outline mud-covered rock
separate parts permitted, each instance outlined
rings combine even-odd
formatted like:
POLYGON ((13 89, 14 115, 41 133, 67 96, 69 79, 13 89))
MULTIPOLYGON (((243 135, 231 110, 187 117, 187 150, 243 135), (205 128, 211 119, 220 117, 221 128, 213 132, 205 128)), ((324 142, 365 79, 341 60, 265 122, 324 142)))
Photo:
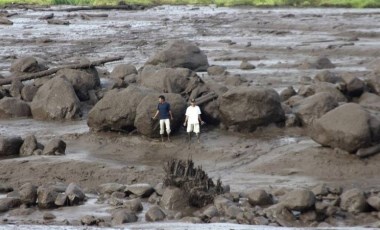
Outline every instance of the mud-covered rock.
POLYGON ((223 124, 229 127, 232 126, 236 127, 237 131, 254 131, 257 127, 266 125, 273 123, 283 122, 285 119, 285 115, 282 109, 279 95, 274 89, 253 88, 239 87, 228 91, 220 98, 220 103, 219 107, 223 124))
POLYGON ((223 75, 225 73, 226 69, 226 67, 220 66, 211 66, 207 68, 207 71, 208 75, 213 76, 219 75, 223 75))
POLYGON ((42 155, 64 155, 65 153, 66 147, 66 143, 62 140, 58 139, 54 139, 50 141, 45 145, 45 146, 43 150, 42 155))
POLYGON ((22 145, 20 149, 20 156, 28 156, 33 155, 33 153, 37 148, 38 150, 38 143, 36 137, 33 135, 28 135, 24 140, 22 145))
POLYGON ((43 120, 56 120, 71 119, 79 117, 81 114, 79 101, 71 84, 66 78, 62 77, 55 77, 47 82, 39 88, 31 104, 31 111, 34 119, 43 120))
POLYGON ((248 199, 249 203, 253 206, 259 205, 260 206, 273 204, 273 202, 272 198, 265 190, 259 189, 254 189, 256 190, 249 191, 247 194, 248 199))
POLYGON ((288 87, 280 92, 280 95, 281 101, 285 101, 292 97, 293 96, 297 95, 296 91, 294 90, 293 86, 288 86, 288 87))
POLYGON ((342 194, 341 197, 340 207, 344 210, 353 213, 359 213, 364 211, 368 208, 367 207, 366 199, 363 192, 358 189, 350 189, 342 194))
POLYGON ((124 190, 126 187, 125 185, 117 183, 105 183, 107 184, 102 184, 98 186, 98 189, 97 189, 100 194, 112 194, 114 192, 124 192, 124 190))
POLYGON ((285 197, 281 200, 281 204, 293 211, 293 210, 298 211, 303 211, 309 209, 314 206, 315 202, 315 196, 311 191, 302 189, 296 189, 298 190, 291 191, 285 195, 285 197))
POLYGON ((146 221, 152 222, 164 220, 166 216, 166 215, 159 206, 155 205, 154 205, 146 212, 145 217, 146 221))
POLYGON ((170 68, 181 67, 190 69, 196 71, 206 71, 209 66, 208 62, 207 57, 200 49, 191 42, 186 40, 176 40, 169 43, 167 47, 150 57, 146 64, 157 65, 161 65, 170 68))
POLYGON ((22 88, 21 92, 21 96, 24 101, 31 102, 36 94, 38 90, 38 86, 37 88, 35 85, 29 84, 27 85, 26 85, 22 88))
POLYGON ((25 102, 20 99, 16 98, 12 98, 7 97, 0 99, 0 119, 4 119, 20 117, 30 117, 31 115, 31 110, 29 105, 25 102))
POLYGON ((21 147, 23 143, 23 141, 20 137, 14 136, 10 136, 12 137, 0 137, 0 156, 18 155, 21 147))
POLYGON ((49 209, 54 208, 56 207, 55 202, 56 199, 58 195, 58 193, 53 187, 45 186, 41 186, 37 188, 38 202, 38 207, 44 209, 49 209))
POLYGON ((69 202, 70 205, 77 205, 81 203, 85 200, 86 197, 83 191, 78 185, 74 183, 70 183, 66 189, 65 194, 67 195, 69 202))
POLYGON ((21 204, 21 200, 19 198, 13 197, 6 197, 8 198, 4 198, 0 199, 0 213, 9 211, 9 210, 20 206, 21 204))
POLYGON ((181 189, 174 187, 170 187, 166 188, 160 201, 160 206, 164 208, 164 209, 175 210, 179 210, 184 208, 188 206, 189 202, 188 198, 181 189))
POLYGON ((191 78, 196 76, 196 73, 188 69, 184 68, 163 68, 150 65, 146 65, 142 70, 139 75, 138 82, 139 80, 140 84, 146 87, 151 88, 163 93, 181 93, 186 89, 189 82, 191 78))
POLYGON ((19 58, 13 61, 11 65, 10 72, 15 73, 31 73, 46 70, 47 68, 44 64, 40 64, 36 58, 29 56, 25 57, 19 58))
POLYGON ((137 222, 138 218, 135 213, 131 212, 127 210, 119 210, 113 213, 112 214, 112 220, 111 222, 112 226, 116 226, 121 225, 126 223, 130 223, 137 222))
POLYGON ((335 98, 328 93, 322 92, 311 96, 304 99, 298 102, 293 105, 293 111, 301 121, 302 125, 307 126, 313 123, 317 119, 324 115, 326 113, 335 108, 339 105, 335 98))
POLYGON ((19 192, 21 203, 28 205, 32 205, 36 204, 37 198, 37 187, 34 185, 30 183, 25 183, 27 184, 24 184, 20 187, 18 192, 19 192))
POLYGON ((133 194, 140 197, 144 198, 148 197, 154 192, 154 188, 151 185, 147 184, 134 184, 132 185, 128 185, 125 189, 124 191, 127 195, 132 194, 133 194))
POLYGON ((98 75, 98 73, 95 68, 91 68, 87 70, 67 69, 63 69, 59 70, 56 74, 56 77, 66 77, 66 78, 72 85, 79 100, 81 101, 85 101, 89 100, 89 96, 88 91, 100 87, 100 79, 98 75))
POLYGON ((138 73, 136 68, 134 65, 128 64, 118 64, 120 65, 116 65, 112 71, 110 77, 113 78, 125 79, 125 77, 133 74, 137 74, 138 73))
MULTIPOLYGON (((151 120, 151 117, 153 117, 157 110, 158 100, 159 94, 151 94, 144 97, 141 101, 137 107, 135 120, 134 125, 139 133, 149 137, 155 137, 159 136, 159 120, 151 120)), ((185 100, 178 94, 161 94, 165 96, 166 100, 170 105, 173 116, 173 120, 171 120, 171 131, 174 132, 179 129, 183 121, 187 105, 185 100)))
POLYGON ((359 148, 368 147, 371 142, 371 137, 370 116, 360 105, 352 103, 347 103, 330 111, 315 121, 309 130, 310 137, 318 143, 324 146, 329 146, 335 148, 339 148, 349 152, 356 152, 359 148))
MULTIPOLYGON (((136 117, 136 111, 138 106, 144 97, 153 92, 152 90, 146 88, 133 86, 129 86, 129 87, 120 91, 113 90, 109 92, 91 109, 88 115, 88 125, 92 130, 99 131, 103 130, 105 131, 109 130, 122 131, 131 131, 135 128, 134 124, 136 117)), ((158 100, 158 96, 153 100, 156 104, 158 100)), ((147 121, 146 119, 145 122, 149 123, 150 116, 147 121)), ((156 109, 158 105, 154 105, 154 109, 156 109)), ((144 114, 148 113, 145 109, 144 114)), ((154 114, 149 115, 153 116, 154 114)))

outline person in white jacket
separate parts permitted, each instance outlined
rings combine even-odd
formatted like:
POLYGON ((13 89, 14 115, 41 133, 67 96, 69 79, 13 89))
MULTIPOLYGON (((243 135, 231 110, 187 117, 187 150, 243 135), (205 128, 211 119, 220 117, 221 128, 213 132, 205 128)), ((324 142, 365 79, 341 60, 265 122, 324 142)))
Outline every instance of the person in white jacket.
POLYGON ((188 140, 190 144, 191 138, 191 133, 193 132, 196 134, 198 143, 200 143, 200 124, 204 124, 204 123, 201 118, 201 111, 199 107, 199 106, 196 105, 196 103, 195 99, 192 99, 190 100, 191 104, 186 110, 186 114, 185 112, 186 117, 185 119, 184 126, 188 125, 187 126, 188 140))

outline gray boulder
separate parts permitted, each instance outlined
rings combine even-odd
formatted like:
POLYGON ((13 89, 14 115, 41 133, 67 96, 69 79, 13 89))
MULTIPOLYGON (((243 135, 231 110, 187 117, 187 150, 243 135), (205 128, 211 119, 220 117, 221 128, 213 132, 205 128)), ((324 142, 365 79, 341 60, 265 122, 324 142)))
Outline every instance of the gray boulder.
POLYGON ((38 202, 38 207, 44 209, 56 208, 55 201, 58 195, 58 193, 54 188, 46 186, 41 186, 37 188, 38 202))
POLYGON ((181 93, 186 89, 189 82, 191 78, 196 76, 195 72, 185 68, 163 68, 155 66, 148 65, 143 68, 139 75, 138 82, 145 87, 154 89, 159 92, 172 93, 181 93))
POLYGON ((66 189, 65 194, 67 195, 69 203, 69 205, 77 205, 81 203, 85 200, 86 197, 83 191, 79 186, 74 183, 70 183, 66 189))
POLYGON ((285 101, 292 97, 293 96, 297 95, 296 91, 294 90, 293 86, 288 86, 288 87, 280 92, 280 95, 281 101, 285 101))
POLYGON ((169 43, 167 47, 163 50, 157 53, 150 57, 146 64, 157 65, 162 65, 169 68, 181 67, 190 69, 196 71, 206 71, 209 66, 208 62, 207 57, 199 48, 189 41, 185 40, 176 40, 169 43))
POLYGON ((125 208, 130 211, 133 212, 139 212, 143 210, 142 202, 141 202, 140 198, 135 198, 137 199, 126 200, 125 199, 122 203, 123 208, 125 208))
POLYGON ((37 187, 30 183, 26 183, 21 186, 18 192, 19 192, 21 203, 28 205, 32 205, 36 204, 37 198, 37 187))
POLYGON ((208 75, 212 76, 219 75, 223 75, 225 73, 226 69, 226 67, 220 66, 211 66, 207 68, 207 71, 208 75))
POLYGON ((145 213, 145 217, 146 221, 150 222, 154 222, 164 220, 166 216, 166 215, 159 206, 155 205, 154 205, 145 213))
POLYGON ((128 64, 118 64, 120 65, 116 65, 112 71, 110 77, 113 78, 125 79, 125 77, 133 74, 137 74, 138 73, 136 68, 134 65, 128 64))
POLYGON ((349 96, 354 97, 358 97, 364 92, 365 88, 365 83, 357 77, 351 74, 344 74, 342 78, 346 85, 346 91, 349 96))
POLYGON ((38 90, 38 89, 39 88, 34 85, 28 84, 30 85, 26 85, 22 88, 21 92, 21 96, 24 101, 31 102, 36 94, 38 90))
POLYGON ((303 211, 309 209, 313 207, 315 203, 315 196, 311 191, 302 189, 297 189, 286 194, 284 198, 281 200, 281 204, 293 211, 303 211))
POLYGON ((45 146, 42 152, 42 155, 64 155, 65 153, 66 147, 66 143, 63 141, 59 139, 54 139, 50 141, 45 145, 45 146))
POLYGON ((373 208, 378 211, 380 211, 380 196, 378 195, 374 195, 370 196, 367 200, 367 203, 373 208))
POLYGON ((20 149, 20 156, 28 156, 33 155, 33 152, 38 149, 39 145, 34 135, 30 135, 25 138, 23 143, 20 149))
POLYGON ((339 105, 335 98, 328 93, 322 92, 311 96, 304 99, 293 105, 293 111, 301 121, 302 125, 307 126, 313 123, 313 121, 319 118, 326 113, 335 108, 339 105))
POLYGON ((367 207, 366 199, 363 192, 358 189, 352 189, 345 192, 341 195, 341 199, 340 206, 343 210, 353 213, 359 213, 364 211, 368 208, 367 207))
POLYGON ((44 65, 39 63, 36 58, 32 57, 28 56, 30 57, 25 57, 14 60, 11 65, 10 72, 15 73, 13 74, 24 73, 29 73, 41 71, 45 70, 48 68, 44 65))
MULTIPOLYGON (((118 131, 122 130, 127 131, 131 131, 136 127, 134 126, 136 115, 136 111, 138 106, 144 97, 152 92, 152 90, 146 88, 133 86, 129 86, 129 87, 120 91, 114 90, 109 92, 91 109, 89 113, 87 122, 89 127, 93 130, 98 131, 105 130, 114 130, 118 131)), ((158 97, 153 100, 156 104, 154 107, 156 109, 158 97)), ((146 115, 147 110, 143 111, 146 115)), ((154 114, 149 115, 153 116, 154 114)))
MULTIPOLYGON (((157 110, 158 98, 160 94, 151 94, 146 96, 142 99, 137 107, 136 114, 136 119, 135 117, 134 125, 139 133, 149 137, 155 137, 159 136, 159 127, 158 120, 152 121, 151 118, 155 114, 157 110)), ((174 118, 171 122, 171 129, 173 133, 180 127, 184 120, 184 116, 186 109, 187 105, 185 100, 183 99, 181 95, 177 94, 161 94, 165 96, 166 100, 171 106, 171 110, 174 118)))
POLYGON ((47 82, 39 88, 31 104, 31 108, 32 114, 34 119, 43 120, 54 120, 71 119, 79 117, 81 114, 79 101, 71 84, 66 78, 62 77, 55 77, 47 82))
POLYGON ((119 210, 113 213, 112 214, 112 220, 111 222, 112 226, 116 226, 121 225, 126 223, 130 223, 137 222, 138 218, 135 213, 133 213, 127 210, 119 210))
POLYGON ((309 129, 309 133, 311 138, 318 143, 324 146, 329 146, 333 148, 339 148, 351 152, 355 152, 360 148, 368 147, 371 142, 371 135, 370 116, 360 105, 352 103, 347 103, 330 111, 315 121, 309 129))
POLYGON ((314 81, 319 82, 326 82, 334 84, 338 83, 343 82, 342 78, 335 73, 328 70, 324 70, 320 72, 314 77, 314 81))
POLYGON ((248 194, 247 193, 249 203, 253 206, 259 205, 260 206, 273 204, 273 202, 272 197, 264 190, 258 189, 250 191, 248 194))
POLYGON ((219 107, 222 121, 227 127, 234 126, 239 131, 254 131, 257 127, 266 125, 273 123, 283 122, 285 119, 285 115, 281 105, 280 98, 277 92, 273 89, 253 88, 240 87, 227 91, 220 99, 220 103, 219 107))
POLYGON ((59 207, 68 205, 69 203, 68 196, 64 193, 59 193, 56 198, 54 204, 55 202, 55 205, 59 207))
POLYGON ((16 98, 11 98, 7 97, 0 100, 0 119, 5 119, 19 117, 30 117, 31 115, 31 110, 29 105, 25 102, 20 99, 16 98))
POLYGON ((13 80, 9 89, 10 95, 15 98, 21 99, 21 92, 24 86, 22 82, 18 80, 14 80, 14 82, 13 80))
POLYGON ((0 137, 0 156, 18 155, 21 147, 23 143, 23 141, 21 138, 21 137, 14 136, 12 137, 0 137))
POLYGON ((132 194, 136 195, 136 196, 144 198, 148 197, 154 192, 154 188, 151 185, 147 184, 134 184, 132 185, 128 185, 124 191, 127 195, 132 194))
POLYGON ((160 201, 160 206, 164 208, 164 209, 175 210, 179 210, 184 208, 188 206, 189 202, 189 200, 181 189, 174 187, 170 187, 166 188, 160 201))
POLYGON ((126 186, 122 184, 114 183, 105 183, 107 184, 102 184, 98 186, 98 189, 97 189, 100 194, 111 194, 115 192, 120 192, 124 191, 124 190, 126 186))
POLYGON ((85 101, 89 100, 89 98, 88 91, 100 87, 100 79, 98 75, 98 73, 95 68, 91 68, 88 70, 64 69, 59 70, 56 74, 56 77, 65 77, 72 85, 79 100, 81 101, 85 101))

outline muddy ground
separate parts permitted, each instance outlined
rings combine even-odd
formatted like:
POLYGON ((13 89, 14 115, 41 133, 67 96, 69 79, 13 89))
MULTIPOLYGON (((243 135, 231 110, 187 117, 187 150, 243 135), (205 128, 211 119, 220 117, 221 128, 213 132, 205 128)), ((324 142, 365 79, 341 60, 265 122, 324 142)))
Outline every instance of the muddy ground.
MULTIPOLYGON (((7 9, 18 14, 9 18, 14 24, 10 26, 0 25, 0 75, 9 76, 9 67, 14 58, 29 55, 42 59, 50 66, 67 63, 79 57, 85 57, 93 60, 108 56, 126 55, 124 60, 107 64, 100 69, 111 71, 116 64, 129 63, 141 67, 150 55, 161 49, 171 39, 185 38, 196 42, 207 55, 211 65, 224 65, 230 73, 244 75, 253 85, 274 87, 278 92, 288 86, 299 87, 303 76, 313 77, 319 70, 299 69, 297 64, 325 54, 337 67, 334 72, 353 72, 364 78, 368 75, 373 61, 380 56, 380 9, 357 10, 353 9, 271 9, 174 6, 161 6, 141 11, 82 11, 78 12, 52 11, 59 8, 33 10, 7 9), (59 19, 70 20, 70 25, 50 25, 38 18, 52 12, 59 19), (241 59, 247 59, 258 68, 252 70, 240 70, 241 59), (97 14, 108 14, 108 17, 93 17, 85 21, 79 15, 84 13, 97 14)), ((321 147, 308 137, 302 128, 287 128, 267 127, 250 134, 241 134, 226 132, 209 125, 203 126, 201 144, 193 144, 187 149, 185 130, 174 135, 171 143, 164 143, 134 134, 110 133, 90 133, 86 123, 86 115, 81 120, 69 122, 42 122, 29 119, 0 121, 0 135, 36 135, 37 139, 45 142, 54 137, 59 137, 67 142, 66 156, 38 156, 4 159, 0 160, 0 182, 15 186, 28 182, 39 184, 50 182, 77 182, 89 192, 94 191, 98 184, 110 182, 128 183, 146 182, 154 185, 162 180, 163 163, 168 157, 191 158, 200 165, 214 178, 219 178, 234 191, 260 187, 267 188, 285 187, 289 188, 310 187, 320 182, 339 184, 345 188, 358 187, 367 190, 380 188, 380 154, 364 160, 341 151, 321 147)), ((206 82, 209 77, 206 73, 198 73, 206 82)))

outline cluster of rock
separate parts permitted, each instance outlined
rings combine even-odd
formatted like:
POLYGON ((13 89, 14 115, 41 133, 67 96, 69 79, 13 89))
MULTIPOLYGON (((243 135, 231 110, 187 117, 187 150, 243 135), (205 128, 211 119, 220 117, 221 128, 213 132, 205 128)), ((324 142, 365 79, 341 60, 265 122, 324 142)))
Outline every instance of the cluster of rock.
POLYGON ((23 209, 24 213, 28 212, 24 210, 28 210, 33 211, 33 207, 37 207, 41 209, 52 209, 65 206, 69 206, 80 205, 86 200, 86 196, 83 191, 79 186, 74 183, 69 184, 68 186, 63 184, 45 185, 37 186, 30 183, 25 183, 17 189, 12 192, 13 188, 8 188, 2 191, 10 192, 5 197, 0 199, 0 213, 6 212, 16 208, 13 212, 17 212, 23 209))
POLYGON ((367 156, 378 152, 380 123, 380 118, 378 114, 380 108, 378 104, 380 98, 377 88, 379 83, 380 75, 375 72, 365 81, 358 76, 350 74, 345 74, 339 75, 328 70, 324 70, 316 75, 312 84, 301 86, 297 93, 291 86, 284 90, 280 94, 282 102, 286 115, 286 126, 302 126, 307 127, 311 138, 322 145, 341 149, 351 153, 356 153, 360 156, 367 156))
POLYGON ((53 139, 49 141, 46 145, 39 143, 34 135, 29 135, 23 139, 18 136, 0 137, 0 156, 10 156, 17 155, 21 156, 42 155, 64 155, 66 148, 66 143, 59 139, 53 139))

